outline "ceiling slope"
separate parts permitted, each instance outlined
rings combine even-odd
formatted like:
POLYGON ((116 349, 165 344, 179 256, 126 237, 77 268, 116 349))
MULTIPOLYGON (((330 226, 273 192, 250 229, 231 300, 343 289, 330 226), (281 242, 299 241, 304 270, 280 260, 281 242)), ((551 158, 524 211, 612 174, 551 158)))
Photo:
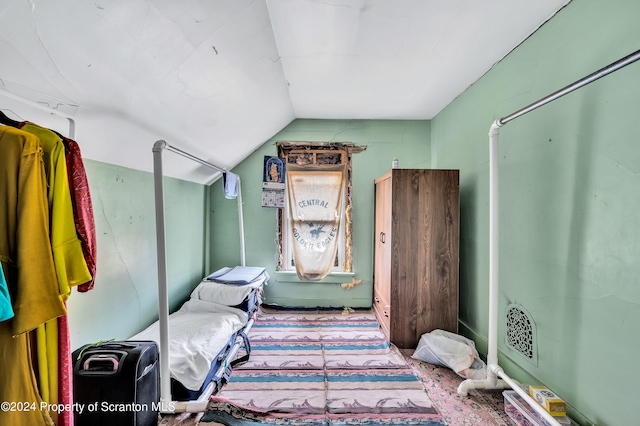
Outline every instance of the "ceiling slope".
POLYGON ((445 0, 267 0, 277 44, 296 117, 315 118, 408 119, 430 119, 566 4, 568 0, 493 0, 489 1, 445 0))
MULTIPOLYGON (((152 171, 151 147, 158 138, 224 168, 232 168, 296 117, 347 119, 430 119, 567 2, 567 0, 495 0, 479 2, 456 0, 154 0, 101 0, 83 3, 76 0, 4 0, 0 6, 0 88, 74 116, 78 125, 77 139, 86 158, 147 171, 152 171)), ((212 181, 212 172, 188 161, 166 155, 165 174, 203 184, 212 181)), ((45 125, 65 126, 51 117, 40 115, 27 106, 0 95, 0 108, 13 118, 35 121, 45 125)))

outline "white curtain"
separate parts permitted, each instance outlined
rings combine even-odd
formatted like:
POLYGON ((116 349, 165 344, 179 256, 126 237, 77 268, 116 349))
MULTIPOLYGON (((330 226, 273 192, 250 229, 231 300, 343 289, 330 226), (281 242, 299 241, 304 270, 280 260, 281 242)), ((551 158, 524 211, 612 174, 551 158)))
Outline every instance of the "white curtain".
POLYGON ((318 281, 325 277, 332 269, 337 252, 340 220, 343 207, 342 203, 345 184, 345 171, 347 167, 343 164, 336 166, 303 166, 287 165, 287 182, 290 218, 288 226, 291 234, 293 257, 298 277, 303 280, 312 281, 318 281))

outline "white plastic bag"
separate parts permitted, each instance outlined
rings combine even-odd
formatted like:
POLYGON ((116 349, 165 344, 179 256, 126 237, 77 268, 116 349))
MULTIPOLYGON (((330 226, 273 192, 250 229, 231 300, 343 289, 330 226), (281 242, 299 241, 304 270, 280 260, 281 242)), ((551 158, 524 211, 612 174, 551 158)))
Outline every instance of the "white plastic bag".
POLYGON ((417 347, 412 357, 429 363, 448 367, 462 377, 477 380, 486 379, 486 365, 480 358, 473 341, 464 337, 444 330, 437 329, 422 335, 417 347))

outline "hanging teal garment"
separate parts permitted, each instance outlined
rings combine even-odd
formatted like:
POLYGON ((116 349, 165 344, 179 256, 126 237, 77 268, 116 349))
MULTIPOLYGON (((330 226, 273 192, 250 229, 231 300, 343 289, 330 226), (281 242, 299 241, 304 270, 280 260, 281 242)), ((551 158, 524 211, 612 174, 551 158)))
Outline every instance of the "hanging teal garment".
POLYGON ((4 321, 9 319, 13 317, 14 315, 9 294, 7 285, 4 274, 2 269, 2 265, 0 262, 0 321, 4 321))

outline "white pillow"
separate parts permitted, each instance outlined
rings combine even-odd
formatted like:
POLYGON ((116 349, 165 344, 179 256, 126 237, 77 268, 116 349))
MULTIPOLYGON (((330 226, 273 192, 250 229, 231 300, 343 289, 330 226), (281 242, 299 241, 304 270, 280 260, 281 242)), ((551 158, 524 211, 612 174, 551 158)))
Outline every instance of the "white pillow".
POLYGON ((211 302, 228 306, 233 306, 238 305, 243 302, 254 288, 255 287, 230 285, 208 281, 202 281, 193 291, 191 294, 191 298, 211 302))

